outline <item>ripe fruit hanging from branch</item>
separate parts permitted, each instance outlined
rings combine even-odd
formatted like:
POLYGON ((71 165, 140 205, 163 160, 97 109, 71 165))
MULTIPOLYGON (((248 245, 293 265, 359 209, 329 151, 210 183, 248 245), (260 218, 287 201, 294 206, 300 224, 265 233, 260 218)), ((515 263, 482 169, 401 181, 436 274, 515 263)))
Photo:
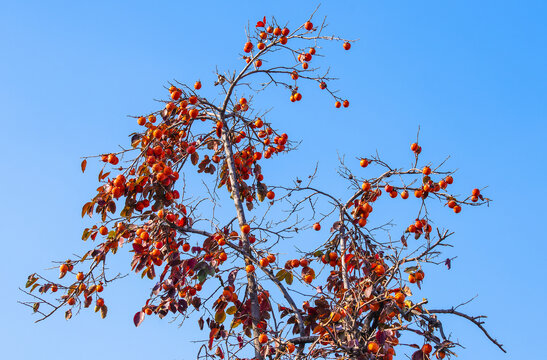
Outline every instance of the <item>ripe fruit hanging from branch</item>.
MULTIPOLYGON (((349 107, 349 101, 335 94, 327 71, 315 67, 318 50, 329 59, 322 42, 339 42, 346 51, 352 47, 349 39, 325 35, 325 22, 303 21, 291 31, 275 19, 261 18, 237 47, 245 54, 237 72, 216 73, 212 88, 205 79, 191 84, 171 84, 160 107, 149 114, 136 116, 138 132, 132 133, 129 146, 120 152, 101 155, 98 192, 82 207, 82 216, 95 216, 96 225, 84 230, 82 240, 88 240, 89 250, 79 257, 56 264, 64 284, 33 274, 28 279, 25 291, 38 299, 25 303, 44 319, 63 308, 67 320, 79 309, 92 307, 105 318, 108 287, 119 277, 105 274, 113 256, 125 250, 131 254, 130 270, 153 281, 150 298, 144 299, 132 321, 139 327, 147 315, 162 318, 180 316, 186 321, 195 321, 206 334, 207 359, 236 358, 243 347, 249 347, 254 359, 304 359, 327 358, 390 359, 396 354, 405 354, 407 339, 422 336, 424 346, 412 345, 412 356, 452 356, 459 345, 441 331, 441 316, 455 312, 425 309, 427 302, 411 294, 416 287, 430 292, 422 267, 432 268, 452 233, 438 229, 430 203, 436 199, 458 214, 464 206, 479 206, 489 201, 478 188, 464 192, 468 197, 452 196, 453 172, 421 160, 418 142, 402 145, 407 156, 411 154, 413 166, 407 169, 387 164, 376 155, 358 158, 348 166, 342 164, 340 173, 346 182, 323 189, 313 186, 317 174, 310 175, 308 184, 298 179, 277 185, 268 173, 270 161, 296 149, 296 142, 279 128, 288 125, 255 107, 262 93, 251 89, 278 86, 285 101, 300 102, 310 86, 318 86, 336 108, 349 107), (376 203, 397 208, 399 194, 416 208, 404 217, 409 221, 390 230, 396 238, 377 231, 376 203), (58 291, 53 300, 44 298, 58 291), (208 93, 213 87, 221 93, 208 93), (224 213, 214 212, 222 206, 224 213)), ((477 326, 486 331, 474 317, 468 317, 477 326)), ((80 167, 85 172, 88 158, 80 167)))

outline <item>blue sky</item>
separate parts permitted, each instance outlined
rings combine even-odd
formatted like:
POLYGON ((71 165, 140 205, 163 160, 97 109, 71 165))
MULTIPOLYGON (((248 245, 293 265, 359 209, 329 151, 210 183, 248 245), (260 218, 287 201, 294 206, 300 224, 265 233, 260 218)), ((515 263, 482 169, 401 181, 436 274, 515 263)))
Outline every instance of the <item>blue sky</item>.
MULTIPOLYGON (((348 161, 377 152, 396 166, 410 165, 409 147, 420 125, 424 159, 437 162, 450 155, 449 167, 458 169, 455 186, 462 192, 487 185, 487 195, 495 200, 489 208, 467 209, 457 216, 440 211, 438 221, 456 232, 451 256, 458 256, 451 271, 441 267, 426 280, 429 300, 439 309, 479 295, 466 311, 488 315, 488 328, 511 352, 503 355, 475 328, 461 319, 448 320, 452 334, 467 348, 459 352, 460 358, 477 359, 534 358, 544 338, 536 325, 547 321, 543 300, 547 295, 543 280, 547 239, 542 224, 547 214, 541 184, 547 176, 545 157, 547 86, 547 3, 543 0, 518 1, 398 2, 383 1, 323 2, 317 16, 327 16, 330 32, 361 40, 347 53, 332 45, 325 50, 333 74, 341 79, 335 84, 351 101, 350 109, 338 110, 315 89, 310 89, 299 104, 291 104, 283 91, 271 91, 267 105, 275 107, 269 119, 302 143, 300 151, 274 161, 269 175, 280 183, 285 173, 307 175, 319 160, 322 187, 336 183, 337 153, 346 154, 348 161)), ((104 320, 87 310, 67 323, 60 315, 35 325, 29 310, 15 302, 23 297, 17 290, 28 274, 51 266, 51 260, 63 259, 89 248, 79 239, 85 223, 78 214, 96 187, 96 176, 80 174, 80 156, 106 152, 127 143, 127 134, 136 130, 136 123, 126 115, 146 113, 158 107, 152 99, 165 96, 163 85, 174 79, 191 83, 198 79, 211 88, 216 64, 225 70, 239 67, 245 25, 267 15, 294 27, 304 21, 316 6, 316 2, 221 2, 143 1, 119 2, 5 1, 0 3, 0 105, 4 137, 1 143, 4 174, 1 178, 4 252, 0 267, 3 290, 0 302, 3 313, 0 329, 0 358, 55 359, 79 352, 78 359, 144 358, 159 355, 170 360, 191 358, 195 346, 187 341, 199 338, 195 326, 178 327, 165 321, 149 318, 136 330, 131 317, 148 294, 150 283, 130 276, 108 289, 109 316, 104 320)), ((126 273, 127 253, 114 270, 126 273)))

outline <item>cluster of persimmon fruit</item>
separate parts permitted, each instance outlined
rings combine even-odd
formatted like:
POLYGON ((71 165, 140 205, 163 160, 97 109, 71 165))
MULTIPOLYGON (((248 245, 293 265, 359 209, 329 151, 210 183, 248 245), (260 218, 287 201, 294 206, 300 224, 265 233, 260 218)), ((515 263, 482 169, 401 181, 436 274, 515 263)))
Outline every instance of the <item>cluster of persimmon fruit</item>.
MULTIPOLYGON (((277 26, 267 25, 265 20, 259 21, 256 26, 256 34, 257 42, 256 44, 257 54, 252 53, 255 46, 250 38, 244 45, 243 48, 244 53, 249 54, 242 57, 248 65, 254 59, 254 65, 256 69, 260 68, 263 63, 260 57, 265 49, 270 46, 285 46, 291 37, 291 31, 286 27, 281 28, 277 26)), ((310 47, 307 52, 302 52, 297 55, 297 60, 304 71, 309 70, 309 64, 316 53, 316 47, 310 47)), ((298 90, 296 85, 291 91, 290 102, 297 102, 302 99, 302 95, 298 90)), ((312 22, 308 21, 301 26, 308 32, 314 32, 316 29, 312 22)), ((335 102, 335 108, 345 107, 349 107, 349 101, 345 100, 341 101, 337 99, 335 102)), ((296 81, 300 77, 296 69, 290 75, 292 79, 296 81)), ((344 50, 349 50, 352 44, 346 40, 342 45, 344 50)), ((319 79, 319 86, 322 90, 327 88, 326 82, 319 79)))
MULTIPOLYGON (((77 272, 75 275, 76 282, 74 284, 67 288, 67 293, 60 297, 70 306, 76 305, 77 299, 80 295, 84 295, 84 307, 89 307, 92 302, 92 295, 101 293, 104 289, 102 282, 88 286, 85 282, 89 283, 88 276, 81 272, 77 272)), ((74 265, 71 260, 67 260, 59 266, 59 278, 65 277, 67 273, 73 271, 74 265)), ((95 311, 97 312, 105 307, 104 299, 98 296, 97 295, 95 311)), ((51 284, 50 289, 53 293, 58 291, 58 284, 51 284)))
MULTIPOLYGON (((122 153, 103 154, 100 159, 121 172, 115 176, 101 172, 98 179, 104 182, 95 198, 84 206, 82 214, 102 213, 103 225, 85 229, 83 238, 102 236, 107 239, 92 253, 96 263, 102 262, 109 251, 113 253, 125 243, 131 244, 133 253, 131 269, 151 279, 159 278, 151 297, 142 308, 142 314, 163 316, 169 311, 182 313, 190 303, 198 310, 201 304, 200 292, 208 276, 220 273, 220 266, 229 260, 229 247, 244 238, 252 245, 257 241, 250 224, 243 224, 238 231, 227 228, 218 231, 195 246, 191 246, 186 235, 180 236, 193 222, 174 187, 186 160, 199 167, 199 172, 218 173, 219 187, 224 186, 231 193, 232 187, 221 142, 229 141, 234 150, 233 159, 241 197, 249 206, 256 201, 274 200, 277 194, 265 185, 260 161, 289 150, 288 134, 276 131, 260 117, 251 118, 250 101, 245 97, 235 96, 227 117, 234 119, 234 127, 227 129, 228 124, 207 113, 207 100, 197 95, 203 84, 198 79, 192 88, 169 86, 169 99, 161 111, 137 117, 137 124, 145 129, 132 139, 132 146, 141 153, 126 170, 118 166, 122 153), (120 198, 122 220, 109 227, 105 220, 107 211, 113 213, 120 198), (194 135, 193 126, 206 121, 206 135, 194 135), (162 266, 164 270, 157 276, 155 271, 162 266)), ((314 307, 306 300, 302 306, 306 324, 313 334, 318 334, 322 345, 335 345, 332 335, 340 329, 340 323, 350 315, 357 318, 369 312, 378 312, 378 321, 387 325, 409 316, 408 311, 413 305, 405 288, 385 289, 382 280, 394 271, 382 253, 373 253, 351 246, 344 253, 334 247, 286 261, 278 276, 292 283, 292 274, 299 268, 302 281, 310 285, 316 277, 312 262, 330 267, 325 290, 333 293, 336 300, 329 304, 323 296, 318 296, 314 307), (342 271, 347 271, 351 286, 359 290, 350 295, 342 284, 342 271), (379 285, 379 293, 364 295, 373 284, 379 285)), ((463 202, 441 192, 454 182, 451 174, 436 182, 431 177, 441 174, 426 166, 412 173, 422 177, 422 184, 417 188, 397 187, 384 181, 366 180, 361 183, 360 197, 348 204, 355 225, 365 227, 374 205, 384 191, 392 198, 409 199, 409 191, 414 191, 415 198, 426 199, 431 193, 447 200, 446 205, 456 213, 460 213, 463 202)), ((232 328, 243 325, 244 333, 250 337, 253 324, 250 296, 240 301, 233 281, 228 279, 220 288, 221 292, 213 305, 215 316, 209 325, 211 329, 209 349, 213 340, 219 338, 226 315, 233 315, 232 328)), ((285 46, 293 36, 288 28, 268 25, 265 19, 257 23, 256 43, 248 39, 243 48, 245 61, 258 69, 263 65, 261 55, 271 46, 285 46)), ((88 273, 76 272, 74 282, 62 297, 66 304, 74 306, 82 294, 84 307, 89 307, 95 297, 96 309, 106 312, 105 300, 99 296, 105 288, 88 273)), ((272 345, 283 341, 267 329, 272 311, 269 292, 262 289, 258 294, 260 313, 258 342, 267 348, 266 355, 277 351, 272 345)), ((295 51, 297 64, 288 71, 296 86, 291 87, 290 102, 302 101, 297 82, 309 68, 318 48, 314 46, 295 51)), ((376 340, 366 342, 366 351, 385 360, 392 359, 399 341, 397 333, 378 330, 376 340)), ((279 269, 275 254, 258 250, 256 259, 246 259, 245 272, 251 275, 258 268, 279 269)), ((417 218, 406 230, 417 238, 432 231, 432 227, 426 218, 417 218)), ((426 274, 416 266, 408 275, 408 282, 419 286, 426 274)), ((68 260, 59 266, 60 278, 73 271, 75 263, 68 260)), ((469 198, 472 203, 484 199, 479 189, 473 189, 469 198)), ((295 344, 286 341, 281 345, 287 354, 295 352, 295 344)), ((335 108, 349 107, 349 101, 335 97, 335 108)), ((420 350, 428 358, 434 348, 427 342, 420 350)), ((417 158, 423 149, 417 143, 412 143, 410 147, 417 158)), ((317 31, 309 20, 300 27, 309 32, 317 31)), ((363 158, 358 162, 363 169, 376 160, 363 158)), ((317 78, 320 89, 327 89, 326 78, 317 78)), ((321 231, 320 221, 311 225, 314 231, 321 231)), ((440 360, 445 357, 444 349, 435 353, 440 360)), ((52 283, 49 290, 56 293, 59 287, 52 283)), ((342 46, 346 51, 352 47, 346 40, 342 46)), ((414 309, 422 313, 421 305, 414 309)))

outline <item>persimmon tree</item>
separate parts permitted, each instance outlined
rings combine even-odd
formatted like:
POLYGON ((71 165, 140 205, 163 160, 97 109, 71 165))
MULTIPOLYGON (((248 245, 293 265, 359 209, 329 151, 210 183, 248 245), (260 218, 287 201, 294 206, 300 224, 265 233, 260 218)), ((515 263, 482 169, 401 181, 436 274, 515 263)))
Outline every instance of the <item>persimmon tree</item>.
POLYGON ((83 159, 82 172, 89 160, 102 161, 97 194, 83 206, 82 216, 95 216, 97 223, 83 231, 82 240, 90 242, 90 250, 76 258, 58 262, 59 281, 35 273, 29 276, 24 292, 31 298, 25 302, 43 320, 61 310, 67 319, 83 308, 93 308, 104 318, 107 314, 107 290, 120 275, 110 276, 109 259, 122 251, 132 252, 131 272, 154 281, 150 296, 132 318, 137 327, 149 316, 172 317, 179 321, 196 321, 205 338, 197 353, 199 358, 303 359, 307 358, 390 359, 397 354, 412 354, 412 359, 452 356, 459 346, 443 326, 443 316, 461 316, 480 328, 495 345, 504 349, 483 327, 483 317, 466 315, 456 306, 446 309, 430 309, 427 299, 413 299, 412 292, 427 280, 423 264, 450 264, 450 259, 443 260, 441 251, 453 234, 436 224, 429 203, 439 202, 456 215, 465 207, 479 206, 490 202, 477 188, 462 196, 452 195, 453 172, 422 159, 418 140, 410 144, 411 167, 403 168, 387 164, 378 156, 359 157, 349 165, 341 162, 339 174, 343 183, 326 190, 315 187, 316 172, 303 181, 298 179, 282 184, 271 184, 263 174, 269 160, 294 150, 297 144, 271 122, 267 113, 254 108, 253 101, 269 86, 285 92, 292 103, 300 101, 307 86, 318 86, 338 109, 350 103, 329 88, 333 78, 313 64, 317 55, 324 55, 322 43, 339 42, 341 51, 350 50, 353 41, 325 34, 325 21, 317 27, 312 18, 292 30, 273 19, 263 19, 247 31, 240 71, 219 72, 215 84, 170 84, 168 97, 155 112, 135 117, 141 131, 131 134, 130 145, 121 151, 83 159), (416 210, 401 228, 394 227, 388 233, 366 225, 376 203, 382 201, 395 208, 403 200, 416 203, 416 210), (290 256, 279 250, 295 246, 290 256), (195 189, 203 184, 202 191, 187 188, 193 180, 195 189))

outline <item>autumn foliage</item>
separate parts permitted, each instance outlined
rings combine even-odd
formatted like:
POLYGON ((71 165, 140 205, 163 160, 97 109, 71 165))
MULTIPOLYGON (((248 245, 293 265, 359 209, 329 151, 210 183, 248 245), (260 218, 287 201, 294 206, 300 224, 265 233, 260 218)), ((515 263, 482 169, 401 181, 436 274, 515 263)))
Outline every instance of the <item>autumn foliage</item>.
POLYGON ((453 309, 431 310, 426 299, 415 299, 411 293, 427 283, 426 263, 451 264, 440 256, 452 233, 441 228, 427 208, 432 201, 445 205, 443 211, 457 213, 490 201, 480 189, 456 189, 462 196, 451 195, 458 186, 452 171, 422 159, 422 148, 417 139, 409 139, 408 153, 400 155, 413 161, 408 169, 393 167, 375 156, 363 156, 339 167, 345 181, 339 189, 351 188, 350 196, 342 200, 335 187, 325 190, 314 187, 315 174, 306 179, 278 185, 270 184, 264 170, 270 160, 294 149, 294 140, 252 104, 266 87, 278 87, 292 103, 300 102, 309 86, 317 86, 340 112, 351 104, 331 88, 332 79, 313 64, 317 55, 328 56, 321 44, 335 42, 342 53, 351 49, 352 41, 324 34, 324 22, 315 23, 313 17, 292 29, 272 19, 260 19, 241 44, 242 63, 240 71, 220 73, 214 84, 198 80, 189 84, 169 84, 164 100, 156 111, 134 117, 139 131, 132 134, 128 150, 83 159, 82 172, 90 161, 102 163, 97 192, 82 208, 82 216, 94 217, 97 224, 84 230, 82 238, 91 248, 83 256, 58 263, 59 280, 36 274, 30 275, 24 291, 33 298, 26 303, 45 319, 60 309, 68 320, 76 309, 93 308, 103 317, 107 316, 108 287, 114 285, 116 278, 106 278, 104 265, 121 250, 133 254, 128 270, 154 281, 151 295, 132 318, 137 327, 149 316, 168 317, 180 316, 180 321, 195 321, 204 332, 204 340, 197 357, 275 359, 286 358, 390 359, 410 353, 413 359, 449 357, 456 353, 456 342, 442 326, 442 314, 461 316, 480 327, 495 344, 502 348, 482 327, 482 321, 453 309), (408 222, 391 230, 391 240, 367 226, 378 201, 396 207, 398 201, 415 202, 416 213, 408 215, 408 222), (207 184, 202 193, 189 193, 185 183, 197 175, 207 184), (299 252, 281 253, 279 243, 286 239, 298 244, 299 252), (229 203, 230 217, 215 215, 214 210, 219 203, 229 203), (306 247, 310 234, 321 240, 306 247))

